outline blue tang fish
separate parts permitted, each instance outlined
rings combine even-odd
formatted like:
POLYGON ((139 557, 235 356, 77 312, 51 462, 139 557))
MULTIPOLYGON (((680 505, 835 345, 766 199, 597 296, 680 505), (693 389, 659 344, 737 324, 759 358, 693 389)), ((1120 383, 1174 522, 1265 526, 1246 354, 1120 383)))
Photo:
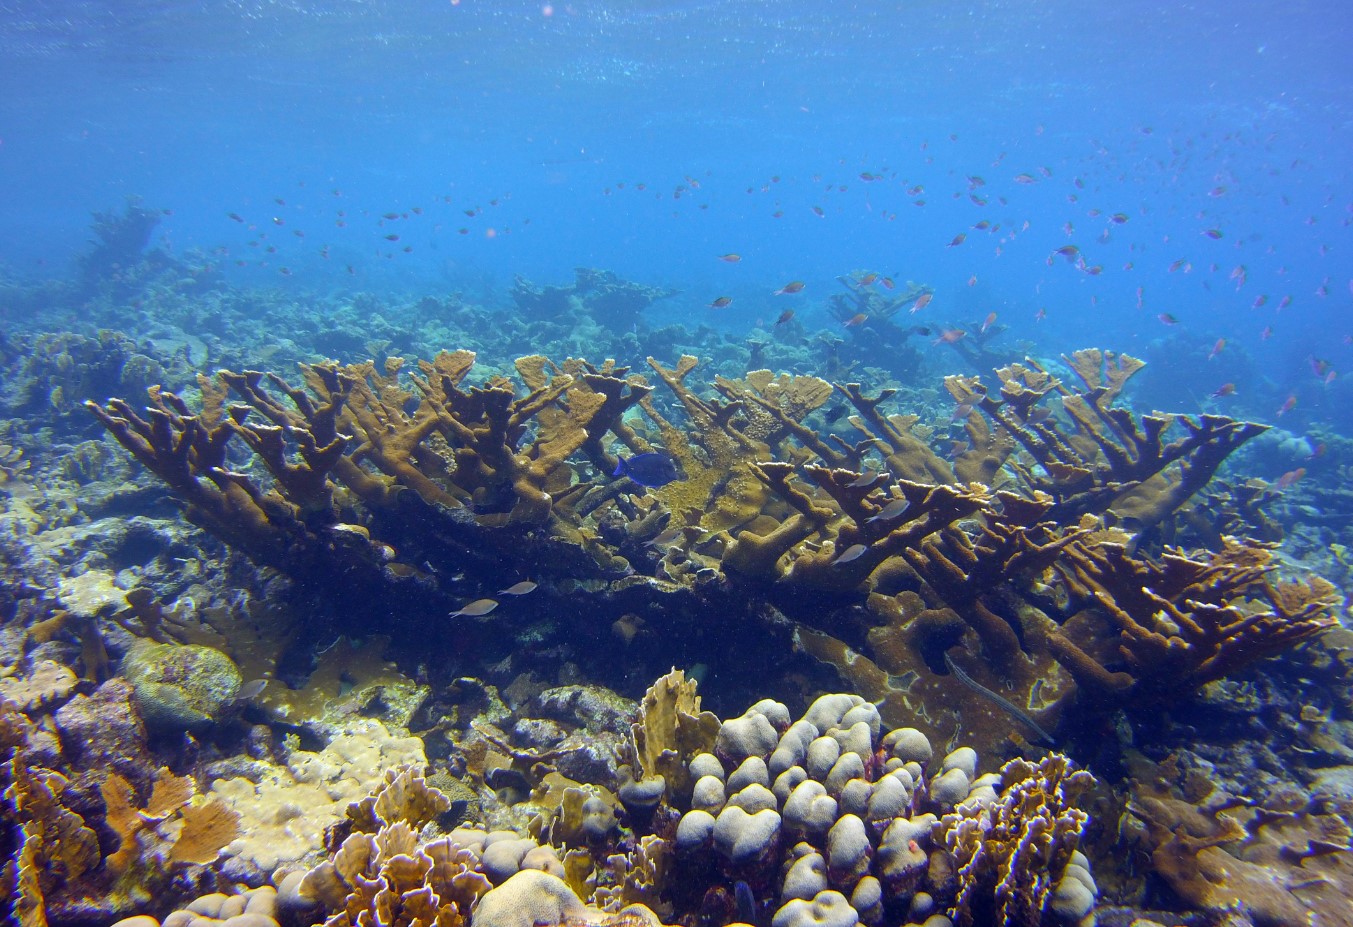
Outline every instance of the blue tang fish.
POLYGON ((628 459, 619 458, 613 477, 627 477, 634 482, 649 488, 659 488, 677 480, 684 479, 685 475, 677 461, 665 452, 648 452, 635 455, 628 459))

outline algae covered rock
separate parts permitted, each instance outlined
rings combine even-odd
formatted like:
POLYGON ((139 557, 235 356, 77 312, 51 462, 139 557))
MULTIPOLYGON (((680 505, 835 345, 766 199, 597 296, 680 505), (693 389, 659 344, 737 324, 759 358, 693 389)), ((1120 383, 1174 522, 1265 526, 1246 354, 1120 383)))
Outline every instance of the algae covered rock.
POLYGON ((148 729, 155 731, 172 731, 196 729, 210 724, 218 711, 238 693, 242 680, 239 670, 227 655, 213 648, 196 645, 162 644, 142 642, 134 646, 123 661, 122 673, 134 689, 134 701, 148 729))

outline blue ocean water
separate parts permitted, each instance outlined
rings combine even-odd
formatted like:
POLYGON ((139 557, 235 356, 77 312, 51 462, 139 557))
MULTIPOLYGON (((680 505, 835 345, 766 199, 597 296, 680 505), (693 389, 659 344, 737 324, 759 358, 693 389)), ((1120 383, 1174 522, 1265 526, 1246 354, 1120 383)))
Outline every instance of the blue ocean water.
POLYGON ((1248 415, 1272 421, 1293 396, 1285 421, 1353 428, 1345 395, 1353 369, 1352 14, 1343 2, 1072 3, 532 2, 469 0, 236 0, 232 2, 13 0, 0 5, 0 260, 5 274, 21 281, 68 275, 88 243, 90 214, 133 198, 162 213, 156 244, 221 269, 234 282, 318 295, 362 289, 394 294, 503 291, 517 273, 539 282, 569 282, 574 266, 593 266, 682 293, 654 310, 660 317, 745 331, 772 324, 787 306, 808 326, 839 327, 821 308, 842 274, 865 272, 935 287, 935 299, 917 321, 973 328, 994 313, 1010 338, 1049 353, 1095 344, 1176 366, 1182 412, 1219 406, 1208 394, 1255 368, 1261 381, 1239 384, 1234 400, 1248 415), (791 280, 806 284, 799 294, 772 295, 791 280))

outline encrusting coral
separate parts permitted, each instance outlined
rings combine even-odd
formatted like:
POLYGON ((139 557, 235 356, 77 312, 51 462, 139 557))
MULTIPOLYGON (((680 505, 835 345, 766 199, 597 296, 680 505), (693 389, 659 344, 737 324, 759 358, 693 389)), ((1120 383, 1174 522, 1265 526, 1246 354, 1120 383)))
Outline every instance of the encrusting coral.
POLYGON ((1265 428, 1219 416, 1139 415, 1114 404, 1142 361, 1091 349, 1064 359, 1082 385, 1074 389, 1032 360, 998 369, 999 397, 971 376, 946 380, 969 440, 945 454, 917 417, 884 412, 893 391, 868 396, 861 385, 753 371, 741 380, 715 379, 713 396, 701 396, 689 381, 699 363, 687 355, 670 368, 648 361, 675 403, 666 405, 643 377, 615 365, 525 357, 515 363, 523 388, 498 375, 471 386, 472 352, 444 352, 406 376, 402 362, 302 365, 303 388, 255 371, 201 379, 202 408, 195 413, 177 395, 153 388, 144 416, 122 399, 90 407, 111 433, 187 502, 187 517, 263 562, 299 578, 322 575, 333 593, 395 596, 411 621, 459 602, 443 577, 515 571, 577 591, 581 582, 600 597, 645 594, 704 608, 738 602, 747 622, 776 611, 796 621, 798 646, 841 670, 891 714, 949 738, 960 714, 988 750, 1013 731, 1052 728, 1075 692, 1112 707, 1141 705, 1138 694, 1177 695, 1334 626, 1337 597, 1324 581, 1275 579, 1269 554, 1259 542, 1230 540, 1216 553, 1150 549, 1152 532, 1207 482, 1230 452, 1265 428), (647 491, 614 473, 618 457, 657 449, 675 459, 685 477, 647 491), (855 443, 825 429, 824 407, 836 395, 854 407, 855 443), (254 455, 242 469, 235 438, 254 455), (720 579, 739 595, 720 595, 720 579))

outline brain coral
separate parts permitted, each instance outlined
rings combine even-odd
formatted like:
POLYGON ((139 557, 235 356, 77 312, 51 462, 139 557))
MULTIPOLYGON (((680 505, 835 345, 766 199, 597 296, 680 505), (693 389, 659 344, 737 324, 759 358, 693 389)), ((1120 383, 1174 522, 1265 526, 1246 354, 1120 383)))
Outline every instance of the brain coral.
POLYGON ((122 665, 122 672, 133 687, 135 703, 148 729, 167 731, 199 728, 209 724, 217 712, 238 693, 242 679, 238 669, 230 658, 219 650, 207 646, 151 643, 142 641, 132 647, 122 665))

